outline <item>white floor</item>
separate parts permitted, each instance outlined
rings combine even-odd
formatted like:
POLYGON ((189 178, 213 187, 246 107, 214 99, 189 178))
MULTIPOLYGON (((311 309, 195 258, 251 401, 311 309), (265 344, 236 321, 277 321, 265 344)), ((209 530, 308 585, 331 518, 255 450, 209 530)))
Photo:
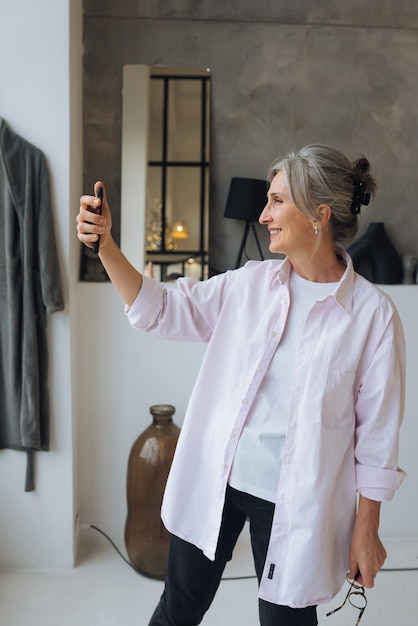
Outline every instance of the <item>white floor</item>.
MULTIPOLYGON (((105 545, 88 549, 76 569, 65 571, 0 571, 0 625, 5 626, 146 626, 162 591, 162 583, 140 576, 122 560, 112 547, 105 545)), ((383 571, 378 575, 375 588, 367 591, 368 605, 361 622, 361 626, 418 626, 418 571, 406 572, 393 572, 383 571)), ((223 580, 214 603, 202 623, 205 626, 257 626, 258 622, 256 597, 257 587, 255 579, 234 581, 223 580)), ((398 542, 385 542, 389 555, 384 568, 418 568, 418 541, 398 542)), ((330 605, 321 606, 318 611, 320 626, 355 626, 358 611, 348 605, 334 616, 325 617, 325 613, 341 603, 342 592, 330 605)), ((235 552, 233 560, 225 573, 225 577, 253 575, 253 570, 248 538, 245 533, 235 552)))

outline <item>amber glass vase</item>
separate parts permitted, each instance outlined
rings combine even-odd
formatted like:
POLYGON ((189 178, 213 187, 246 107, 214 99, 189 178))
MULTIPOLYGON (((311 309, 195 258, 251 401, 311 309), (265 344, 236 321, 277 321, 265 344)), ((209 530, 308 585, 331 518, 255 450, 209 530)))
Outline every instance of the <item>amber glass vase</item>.
POLYGON ((127 501, 128 509, 125 527, 125 545, 130 561, 137 571, 147 576, 161 580, 165 578, 167 571, 168 551, 170 535, 163 525, 160 515, 163 494, 180 431, 173 421, 175 409, 172 405, 163 404, 150 407, 153 422, 135 441, 130 452, 127 473, 127 501))

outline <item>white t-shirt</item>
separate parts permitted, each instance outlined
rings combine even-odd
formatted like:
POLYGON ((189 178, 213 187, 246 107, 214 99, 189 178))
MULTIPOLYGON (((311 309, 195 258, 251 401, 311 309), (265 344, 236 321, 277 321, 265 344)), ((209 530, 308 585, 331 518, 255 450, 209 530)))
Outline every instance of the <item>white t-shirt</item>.
POLYGON ((271 361, 268 369, 258 391, 238 442, 228 482, 234 488, 271 502, 276 501, 282 454, 286 435, 290 406, 290 394, 292 379, 294 358, 300 341, 302 330, 307 314, 315 302, 324 298, 334 290, 339 283, 316 283, 302 278, 293 270, 290 279, 290 312, 282 339, 271 361))

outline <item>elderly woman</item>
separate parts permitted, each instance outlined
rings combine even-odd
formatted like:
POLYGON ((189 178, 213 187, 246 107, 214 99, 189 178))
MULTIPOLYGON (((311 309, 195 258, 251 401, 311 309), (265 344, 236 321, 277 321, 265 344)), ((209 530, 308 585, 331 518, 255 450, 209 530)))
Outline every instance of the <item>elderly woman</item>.
POLYGON ((212 601, 238 537, 248 518, 256 573, 259 581, 259 613, 262 626, 311 626, 317 623, 316 606, 335 597, 347 576, 370 588, 387 555, 378 535, 380 503, 391 499, 405 476, 397 462, 399 428, 404 406, 404 335, 398 313, 387 296, 355 272, 344 248, 354 237, 361 204, 367 204, 377 188, 366 157, 352 163, 338 151, 325 145, 311 145, 275 161, 270 170, 266 205, 259 220, 269 231, 271 252, 285 255, 284 260, 249 261, 245 266, 202 282, 180 277, 174 290, 134 270, 112 239, 110 210, 104 196, 101 216, 94 213, 101 200, 83 195, 78 220, 78 239, 91 248, 100 235, 100 259, 126 304, 126 313, 133 327, 168 339, 207 342, 206 352, 188 407, 164 497, 161 517, 172 536, 166 586, 150 625, 199 625, 212 601))

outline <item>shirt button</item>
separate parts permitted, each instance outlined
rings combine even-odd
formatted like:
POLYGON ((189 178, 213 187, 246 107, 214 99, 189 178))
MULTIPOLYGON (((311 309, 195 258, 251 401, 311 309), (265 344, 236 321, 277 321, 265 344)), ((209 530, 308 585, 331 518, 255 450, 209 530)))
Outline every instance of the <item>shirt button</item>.
POLYGON ((276 337, 277 333, 274 331, 272 331, 271 334, 272 337, 276 337))
POLYGON ((249 401, 245 398, 242 400, 242 404, 246 405, 248 402, 249 401))
POLYGON ((285 299, 281 299, 280 302, 281 305, 283 305, 287 302, 286 301, 285 299))

